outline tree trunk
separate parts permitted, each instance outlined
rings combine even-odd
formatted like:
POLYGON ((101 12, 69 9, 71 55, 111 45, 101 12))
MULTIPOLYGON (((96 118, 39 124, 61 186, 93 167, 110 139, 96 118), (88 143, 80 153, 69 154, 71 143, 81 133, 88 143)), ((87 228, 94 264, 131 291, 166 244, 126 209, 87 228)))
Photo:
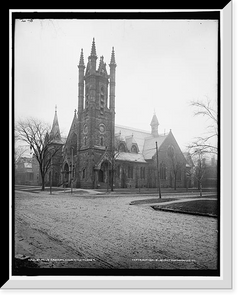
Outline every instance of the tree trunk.
POLYGON ((41 186, 41 190, 44 191, 45 189, 45 175, 41 174, 41 181, 42 179, 41 186))
POLYGON ((202 197, 202 183, 200 181, 200 197, 202 197))
POLYGON ((114 174, 113 165, 112 163, 111 176, 111 192, 115 190, 113 188, 114 176, 113 178, 114 174))
POLYGON ((174 180, 174 190, 176 190, 176 178, 177 180, 176 175, 175 173, 174 180))

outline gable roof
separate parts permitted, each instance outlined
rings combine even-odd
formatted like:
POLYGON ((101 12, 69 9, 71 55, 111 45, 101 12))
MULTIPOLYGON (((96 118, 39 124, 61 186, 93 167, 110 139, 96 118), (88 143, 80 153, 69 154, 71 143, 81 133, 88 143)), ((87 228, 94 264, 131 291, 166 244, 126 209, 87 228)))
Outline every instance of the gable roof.
POLYGON ((74 115, 70 129, 67 137, 65 143, 67 143, 69 139, 70 139, 73 132, 77 133, 76 132, 77 127, 76 129, 75 127, 78 121, 78 116, 77 118, 76 109, 74 112, 74 115))
POLYGON ((147 159, 152 159, 156 152, 156 141, 157 143, 158 149, 161 146, 167 137, 169 135, 160 135, 156 137, 151 136, 151 137, 145 139, 143 150, 143 153, 144 159, 149 160, 147 159))

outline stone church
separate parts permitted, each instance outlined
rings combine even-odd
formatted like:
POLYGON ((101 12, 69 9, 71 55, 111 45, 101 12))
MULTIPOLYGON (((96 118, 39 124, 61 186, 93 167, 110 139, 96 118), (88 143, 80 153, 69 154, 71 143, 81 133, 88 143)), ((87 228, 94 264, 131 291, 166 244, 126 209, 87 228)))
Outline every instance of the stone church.
MULTIPOLYGON (((152 130, 146 131, 115 125, 115 103, 120 100, 116 98, 116 61, 114 47, 112 49, 110 62, 108 68, 102 55, 97 64, 96 41, 93 39, 90 55, 86 66, 84 62, 83 49, 81 51, 78 67, 78 110, 74 112, 73 120, 66 140, 63 146, 58 170, 52 173, 56 176, 56 185, 61 185, 85 188, 126 188, 157 187, 159 182, 162 187, 186 187, 186 172, 187 162, 171 131, 165 134, 159 134, 159 121, 154 113, 150 125, 152 130)), ((55 112, 52 130, 59 130, 57 112, 55 112)))

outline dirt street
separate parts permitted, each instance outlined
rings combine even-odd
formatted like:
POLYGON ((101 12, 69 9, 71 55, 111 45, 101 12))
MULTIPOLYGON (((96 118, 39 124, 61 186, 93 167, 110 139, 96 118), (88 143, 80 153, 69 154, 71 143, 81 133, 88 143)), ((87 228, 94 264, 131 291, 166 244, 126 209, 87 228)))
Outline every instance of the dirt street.
POLYGON ((37 194, 16 191, 15 200, 15 253, 29 256, 31 260, 37 262, 40 267, 61 268, 113 268, 120 269, 127 268, 176 269, 217 269, 217 219, 212 218, 189 215, 158 211, 153 210, 150 206, 128 205, 132 200, 149 198, 149 196, 129 195, 123 196, 90 195, 66 194, 62 193, 51 195, 46 192, 37 194))

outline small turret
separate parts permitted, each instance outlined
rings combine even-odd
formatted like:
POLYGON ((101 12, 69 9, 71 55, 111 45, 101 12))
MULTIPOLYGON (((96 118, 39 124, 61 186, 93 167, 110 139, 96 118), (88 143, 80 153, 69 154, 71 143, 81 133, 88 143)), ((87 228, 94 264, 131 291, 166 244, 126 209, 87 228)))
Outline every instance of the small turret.
POLYGON ((158 128, 159 124, 156 114, 154 113, 152 120, 150 124, 151 128, 151 134, 155 137, 159 135, 158 132, 158 128))

